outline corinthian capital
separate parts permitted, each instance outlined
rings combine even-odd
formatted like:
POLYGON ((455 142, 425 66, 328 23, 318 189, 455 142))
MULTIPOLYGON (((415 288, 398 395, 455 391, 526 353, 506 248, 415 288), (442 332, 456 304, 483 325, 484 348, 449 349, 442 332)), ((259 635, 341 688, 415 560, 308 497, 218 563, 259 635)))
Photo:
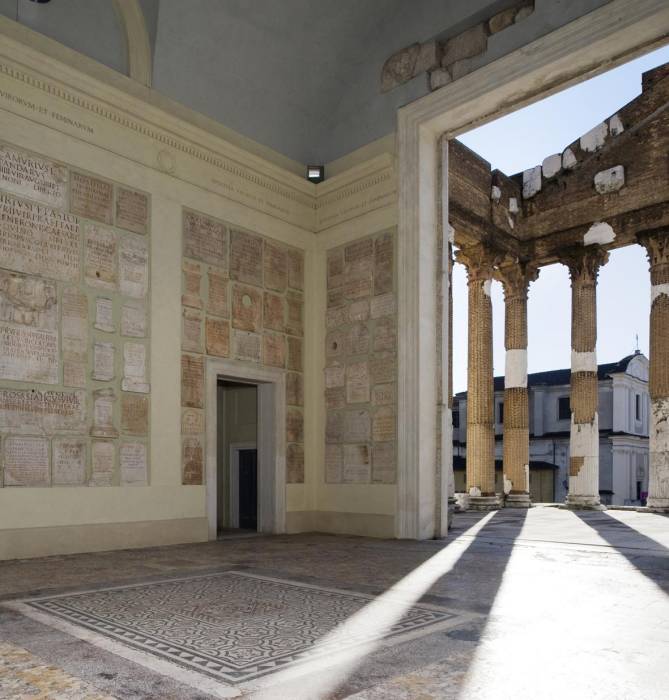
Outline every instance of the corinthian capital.
POLYGON ((609 258, 609 254, 605 249, 598 245, 591 245, 587 246, 576 246, 563 250, 559 257, 559 261, 568 267, 572 283, 577 282, 595 284, 597 279, 599 268, 607 262, 609 258))
POLYGON ((490 280, 493 278, 496 268, 503 259, 505 254, 500 250, 488 243, 477 243, 477 244, 461 248, 456 252, 455 257, 456 261, 466 266, 469 282, 477 280, 490 280))
POLYGON ((661 284, 669 282, 669 230, 659 230, 638 234, 637 238, 639 243, 645 248, 650 267, 652 284, 661 284))
POLYGON ((505 299, 518 298, 527 298, 529 284, 537 279, 539 274, 538 266, 534 263, 529 261, 514 260, 504 262, 495 271, 495 278, 502 283, 504 292, 505 299))

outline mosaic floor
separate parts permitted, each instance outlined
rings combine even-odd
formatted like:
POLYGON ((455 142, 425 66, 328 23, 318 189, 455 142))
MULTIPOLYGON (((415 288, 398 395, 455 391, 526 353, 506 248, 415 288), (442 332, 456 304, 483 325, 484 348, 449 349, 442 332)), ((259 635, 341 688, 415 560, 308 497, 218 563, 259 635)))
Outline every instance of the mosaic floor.
POLYGON ((353 628, 344 640, 337 639, 337 649, 320 641, 330 632, 369 603, 370 596, 231 571, 224 573, 106 589, 27 602, 30 607, 87 629, 131 647, 176 663, 224 682, 237 683, 258 678, 290 665, 297 665, 308 654, 310 660, 378 639, 394 638, 435 624, 455 621, 458 615, 431 605, 414 605, 402 614, 397 623, 381 635, 362 627, 353 628))

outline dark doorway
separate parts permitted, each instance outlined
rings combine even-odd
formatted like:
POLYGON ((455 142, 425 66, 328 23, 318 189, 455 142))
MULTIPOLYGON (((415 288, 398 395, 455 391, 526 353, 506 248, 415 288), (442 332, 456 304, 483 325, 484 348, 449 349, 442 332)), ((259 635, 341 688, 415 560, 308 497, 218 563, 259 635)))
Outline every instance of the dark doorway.
POLYGON ((257 530, 257 503, 258 499, 257 464, 257 449, 241 449, 239 455, 239 528, 257 530))

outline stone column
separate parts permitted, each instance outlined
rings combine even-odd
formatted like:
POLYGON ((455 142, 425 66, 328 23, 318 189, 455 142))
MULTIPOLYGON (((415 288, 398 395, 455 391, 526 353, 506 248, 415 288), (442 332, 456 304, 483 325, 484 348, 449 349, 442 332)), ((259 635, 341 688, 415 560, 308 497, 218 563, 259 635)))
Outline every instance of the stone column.
POLYGON ((506 506, 526 508, 531 506, 529 491, 529 401, 527 383, 527 300, 529 283, 537 278, 538 270, 535 265, 521 262, 503 264, 496 275, 503 285, 505 300, 505 374, 503 448, 503 478, 506 506))
POLYGON ((596 352, 597 321, 596 308, 596 286, 599 269, 608 259, 608 253, 597 244, 565 251, 559 260, 569 268, 572 292, 571 343, 571 387, 570 394, 571 416, 570 444, 569 485, 567 505, 574 508, 600 508, 599 481, 598 382, 596 352))
POLYGON ((645 247, 649 261, 651 280, 650 346, 649 389, 651 408, 649 424, 649 490, 647 505, 650 509, 662 512, 669 512, 669 231, 656 231, 638 235, 638 241, 645 247))
POLYGON ((493 341, 492 330, 492 306, 490 292, 494 271, 503 256, 482 243, 457 251, 456 259, 466 266, 468 275, 468 368, 467 413, 466 482, 469 496, 469 508, 477 510, 498 509, 501 501, 495 492, 494 429, 493 341))

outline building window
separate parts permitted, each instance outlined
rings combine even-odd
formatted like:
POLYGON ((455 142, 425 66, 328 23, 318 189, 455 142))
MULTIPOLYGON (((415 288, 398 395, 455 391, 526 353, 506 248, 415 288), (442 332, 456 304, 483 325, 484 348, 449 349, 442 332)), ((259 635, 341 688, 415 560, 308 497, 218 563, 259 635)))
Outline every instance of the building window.
POLYGON ((460 426, 460 415, 459 410, 453 410, 452 415, 452 422, 453 428, 459 428, 460 426))
POLYGON ((559 397, 558 402, 558 420, 570 420, 571 416, 570 404, 570 400, 568 396, 566 397, 559 397))
POLYGON ((635 417, 637 421, 641 421, 641 395, 636 393, 635 398, 635 417))
POLYGON ((503 424, 504 420, 504 404, 505 403, 501 402, 498 405, 498 422, 499 424, 503 424))

